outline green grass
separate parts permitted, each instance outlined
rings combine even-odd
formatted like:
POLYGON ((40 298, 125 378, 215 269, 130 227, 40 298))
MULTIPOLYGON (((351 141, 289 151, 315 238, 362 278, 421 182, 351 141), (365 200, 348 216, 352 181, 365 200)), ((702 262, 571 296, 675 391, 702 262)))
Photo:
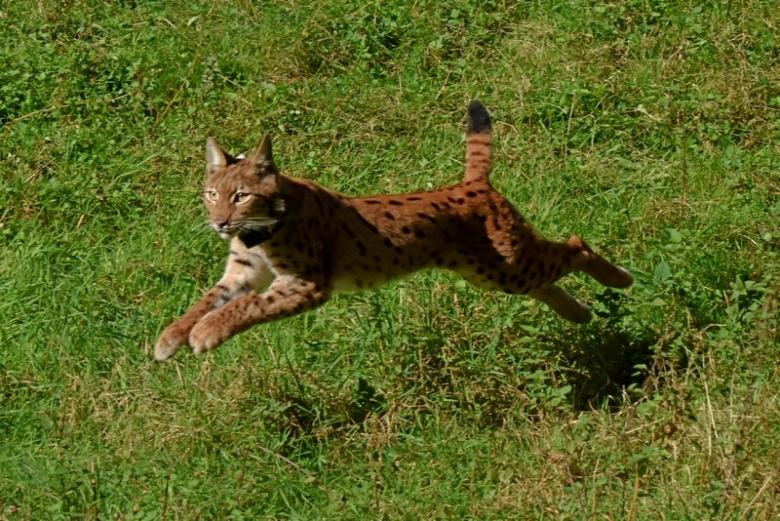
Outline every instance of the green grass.
POLYGON ((780 47, 777 38, 780 15, 774 1, 702 2, 632 0, 596 5, 589 2, 327 2, 127 2, 9 0, 0 9, 0 519, 762 519, 780 516, 780 419, 778 325, 780 302, 780 47), (495 184, 545 235, 561 239, 574 232, 636 274, 636 284, 626 292, 607 291, 588 279, 572 277, 565 285, 593 305, 598 317, 584 327, 564 323, 534 301, 476 290, 448 273, 422 273, 375 291, 340 295, 314 312, 252 329, 203 358, 183 353, 170 364, 154 363, 151 350, 158 333, 220 276, 226 247, 207 227, 199 195, 208 134, 236 152, 253 148, 265 130, 275 135, 275 153, 284 171, 353 195, 422 189, 455 182, 462 174, 464 109, 472 97, 483 101, 495 117, 495 184))

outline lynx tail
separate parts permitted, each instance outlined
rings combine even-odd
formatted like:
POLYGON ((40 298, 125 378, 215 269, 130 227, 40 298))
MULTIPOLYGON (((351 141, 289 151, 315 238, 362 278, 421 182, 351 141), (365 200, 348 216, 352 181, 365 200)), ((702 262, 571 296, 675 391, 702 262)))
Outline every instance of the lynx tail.
POLYGON ((473 100, 468 107, 469 119, 467 130, 466 163, 465 182, 481 180, 486 180, 491 167, 491 123, 490 118, 484 106, 479 101, 473 100))

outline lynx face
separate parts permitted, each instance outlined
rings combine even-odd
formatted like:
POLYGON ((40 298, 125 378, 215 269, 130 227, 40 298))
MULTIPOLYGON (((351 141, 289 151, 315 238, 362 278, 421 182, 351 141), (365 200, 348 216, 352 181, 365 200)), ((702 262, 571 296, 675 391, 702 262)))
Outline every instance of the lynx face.
POLYGON ((280 192, 280 180, 270 155, 270 142, 265 140, 253 155, 245 159, 232 158, 223 152, 216 143, 210 140, 207 145, 209 162, 203 196, 204 201, 209 213, 210 226, 224 239, 250 232, 260 231, 276 224, 285 212, 285 201, 280 192))

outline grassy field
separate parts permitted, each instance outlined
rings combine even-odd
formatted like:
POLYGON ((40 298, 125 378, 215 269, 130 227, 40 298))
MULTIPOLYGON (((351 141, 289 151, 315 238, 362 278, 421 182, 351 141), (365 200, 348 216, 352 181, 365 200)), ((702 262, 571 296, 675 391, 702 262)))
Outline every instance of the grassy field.
POLYGON ((737 2, 625 0, 608 3, 480 1, 333 2, 6 0, 0 6, 0 519, 387 519, 768 520, 780 517, 780 174, 780 11, 774 0, 737 2), (317 311, 249 330, 204 358, 182 352, 172 363, 154 363, 151 349, 158 333, 220 277, 227 245, 207 229, 200 197, 206 135, 213 135, 235 153, 252 148, 270 130, 282 170, 352 195, 425 189, 457 181, 463 173, 465 107, 471 98, 483 100, 496 121, 494 184, 546 235, 560 240, 575 232, 636 275, 636 284, 626 292, 607 291, 584 277, 573 277, 564 285, 592 305, 598 316, 584 327, 563 322, 535 301, 477 290, 447 272, 426 272, 366 293, 339 295, 317 311))

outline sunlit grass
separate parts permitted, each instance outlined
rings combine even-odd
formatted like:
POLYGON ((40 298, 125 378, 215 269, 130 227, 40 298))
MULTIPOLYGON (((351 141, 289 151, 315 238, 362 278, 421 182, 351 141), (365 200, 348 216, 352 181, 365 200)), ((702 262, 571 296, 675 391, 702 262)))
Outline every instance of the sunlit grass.
POLYGON ((778 132, 777 17, 771 2, 718 3, 655 2, 589 3, 434 2, 269 4, 237 0, 223 3, 91 2, 8 2, 0 8, 0 343, 0 518, 243 519, 773 519, 777 516, 780 407, 778 403, 778 132), (206 135, 213 135, 234 152, 249 150, 270 130, 282 170, 352 195, 426 189, 461 178, 465 108, 471 98, 481 98, 495 119, 494 184, 544 233, 557 239, 576 233, 637 276, 633 288, 617 293, 575 276, 564 284, 595 309, 597 318, 583 327, 564 323, 535 301, 476 290, 449 273, 425 272, 372 292, 339 295, 316 311, 247 331, 204 358, 181 353, 172 363, 155 364, 150 353, 157 334, 221 275, 226 245, 207 229, 199 198, 206 135))

